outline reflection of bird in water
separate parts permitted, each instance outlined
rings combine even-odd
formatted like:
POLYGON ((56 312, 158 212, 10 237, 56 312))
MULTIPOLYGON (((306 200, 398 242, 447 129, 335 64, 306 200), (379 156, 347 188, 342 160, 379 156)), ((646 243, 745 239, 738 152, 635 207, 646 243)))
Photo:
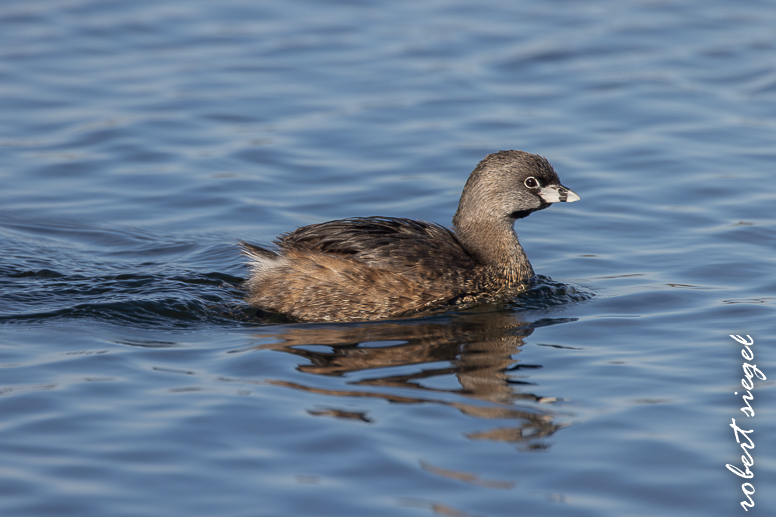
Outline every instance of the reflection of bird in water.
POLYGON ((252 275, 246 283, 249 304, 264 310, 285 315, 300 321, 357 321, 411 316, 467 307, 506 298, 523 291, 534 273, 513 229, 515 221, 556 202, 571 202, 580 199, 575 193, 563 186, 549 162, 542 157, 519 151, 503 151, 486 156, 472 172, 464 188, 451 230, 435 224, 407 219, 378 217, 346 219, 303 227, 283 235, 276 242, 279 252, 242 242, 243 251, 251 260, 252 275))
MULTIPOLYGON (((348 384, 371 389, 323 389, 275 379, 270 383, 330 396, 375 398, 404 403, 435 403, 455 407, 464 413, 477 418, 520 420, 520 426, 494 429, 468 435, 472 439, 484 439, 500 441, 533 441, 551 434, 563 425, 553 422, 555 413, 545 405, 555 400, 519 391, 519 387, 527 385, 514 378, 515 372, 532 367, 518 364, 513 356, 519 352, 524 338, 533 332, 533 327, 519 320, 515 313, 489 312, 456 315, 440 320, 416 320, 400 323, 387 322, 340 326, 300 326, 274 327, 283 331, 278 334, 261 334, 262 341, 268 338, 281 340, 275 343, 259 345, 260 349, 275 349, 306 358, 311 363, 298 366, 300 372, 338 377, 360 373, 362 378, 348 384), (434 377, 454 376, 460 385, 459 389, 431 388, 434 377), (449 399, 445 394, 456 394, 479 401, 473 403, 449 399), (405 370, 414 364, 415 372, 391 375, 390 368, 405 370), (398 395, 395 388, 413 389, 406 395, 398 395), (371 371, 380 371, 383 375, 366 376, 371 371), (514 407, 518 401, 526 407, 514 407), (425 369, 423 364, 434 364, 425 369)), ((330 403, 325 410, 312 413, 370 421, 363 413, 332 409, 330 403)), ((551 324, 550 320, 544 320, 543 325, 551 324)))

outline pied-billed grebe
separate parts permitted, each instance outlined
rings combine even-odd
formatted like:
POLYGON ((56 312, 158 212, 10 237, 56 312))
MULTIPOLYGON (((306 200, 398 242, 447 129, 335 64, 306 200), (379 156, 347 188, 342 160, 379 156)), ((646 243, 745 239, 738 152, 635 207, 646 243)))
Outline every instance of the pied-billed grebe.
POLYGON ((345 219, 307 226, 282 235, 275 241, 278 252, 242 242, 243 253, 251 259, 251 275, 247 283, 248 303, 263 310, 282 314, 301 321, 356 321, 412 316, 471 306, 508 297, 523 290, 534 273, 513 229, 514 221, 557 202, 572 202, 580 199, 578 195, 562 185, 550 163, 543 157, 511 149, 487 155, 476 167, 465 184, 451 230, 436 224, 400 218, 374 217, 345 219))

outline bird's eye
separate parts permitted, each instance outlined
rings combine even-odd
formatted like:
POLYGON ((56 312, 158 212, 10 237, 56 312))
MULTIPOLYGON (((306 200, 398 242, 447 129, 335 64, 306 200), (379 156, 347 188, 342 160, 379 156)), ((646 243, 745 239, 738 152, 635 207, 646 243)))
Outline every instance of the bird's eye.
POLYGON ((528 188, 535 188, 539 187, 539 184, 537 180, 533 177, 529 177, 524 181, 524 185, 528 188))

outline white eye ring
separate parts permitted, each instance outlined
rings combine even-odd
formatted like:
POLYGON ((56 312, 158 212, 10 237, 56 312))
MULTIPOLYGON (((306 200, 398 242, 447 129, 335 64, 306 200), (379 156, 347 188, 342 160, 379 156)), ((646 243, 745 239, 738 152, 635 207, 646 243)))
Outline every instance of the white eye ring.
POLYGON ((524 184, 527 188, 537 188, 540 186, 538 181, 533 177, 530 177, 525 179, 524 184))

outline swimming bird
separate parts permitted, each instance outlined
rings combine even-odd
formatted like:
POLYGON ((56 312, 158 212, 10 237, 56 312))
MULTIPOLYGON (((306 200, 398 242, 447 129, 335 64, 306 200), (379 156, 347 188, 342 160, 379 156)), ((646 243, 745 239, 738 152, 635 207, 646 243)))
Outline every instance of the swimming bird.
POLYGON ((451 229, 429 222, 391 217, 363 217, 344 219, 305 226, 281 235, 274 241, 276 249, 265 248, 241 241, 242 253, 249 257, 251 272, 245 284, 248 304, 263 310, 281 314, 298 321, 361 321, 426 315, 506 299, 524 290, 535 274, 514 230, 514 222, 558 202, 572 202, 580 199, 576 193, 562 185, 554 169, 544 157, 517 150, 509 150, 488 154, 471 173, 464 187, 451 229))

